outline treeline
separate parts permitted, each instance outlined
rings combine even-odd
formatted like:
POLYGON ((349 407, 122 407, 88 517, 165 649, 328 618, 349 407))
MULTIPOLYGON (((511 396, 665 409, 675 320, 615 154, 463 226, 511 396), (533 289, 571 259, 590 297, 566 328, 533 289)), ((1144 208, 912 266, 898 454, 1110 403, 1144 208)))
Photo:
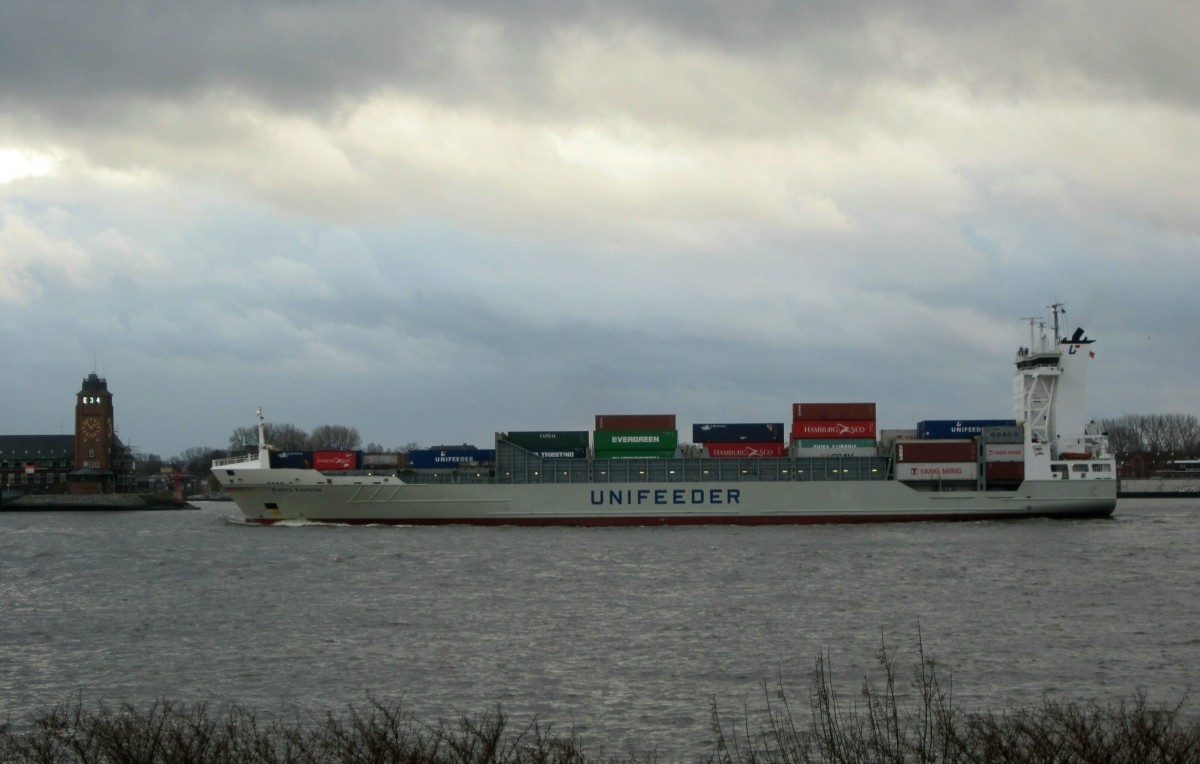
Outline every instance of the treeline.
POLYGON ((1108 434, 1109 444, 1119 463, 1136 458, 1142 459, 1150 470, 1164 469, 1170 462, 1182 459, 1200 459, 1200 419, 1192 415, 1170 414, 1150 415, 1126 415, 1119 418, 1101 420, 1101 427, 1108 434))
MULTIPOLYGON (((1200 720, 1183 706, 1152 707, 1141 691, 1129 702, 1106 705, 1044 699, 1040 706, 1001 713, 961 711, 943 687, 935 663, 921 654, 910 683, 901 682, 886 648, 881 648, 879 678, 865 680, 860 690, 846 695, 833 685, 826 662, 817 660, 807 703, 794 711, 783 689, 765 692, 765 708, 727 716, 713 699, 708 730, 696 730, 699 754, 687 754, 703 764, 801 764, 809 762, 1183 762, 1200 762, 1200 720)), ((371 700, 365 705, 320 718, 285 720, 259 718, 254 711, 234 706, 219 711, 161 701, 144 710, 128 704, 87 708, 77 699, 38 713, 25 723, 0 723, 0 760, 7 764, 113 762, 136 764, 318 764, 406 762, 415 764, 606 764, 686 760, 685 756, 644 740, 644 754, 613 755, 598 745, 589 750, 574 729, 560 734, 536 721, 514 725, 502 710, 435 723, 420 722, 398 705, 371 700)))

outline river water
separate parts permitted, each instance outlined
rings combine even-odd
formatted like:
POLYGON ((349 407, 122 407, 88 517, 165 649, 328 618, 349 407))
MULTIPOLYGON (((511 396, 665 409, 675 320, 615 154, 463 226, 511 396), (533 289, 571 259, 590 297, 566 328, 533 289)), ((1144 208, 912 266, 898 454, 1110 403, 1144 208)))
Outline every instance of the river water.
POLYGON ((883 640, 898 661, 902 679, 915 667, 918 640, 939 665, 959 708, 1000 711, 1052 699, 1108 702, 1128 699, 1141 687, 1154 702, 1173 704, 1200 686, 1200 499, 1122 500, 1112 520, 937 523, 777 527, 557 528, 246 526, 231 503, 204 503, 198 510, 154 513, 0 513, 0 719, 24 720, 34 711, 65 700, 237 704, 268 714, 322 715, 375 699, 400 702, 422 722, 502 709, 517 724, 536 719, 562 732, 574 726, 588 751, 656 752, 664 760, 687 758, 709 746, 711 701, 728 717, 763 708, 764 693, 782 687, 805 716, 813 662, 825 655, 844 696, 853 700, 883 640))

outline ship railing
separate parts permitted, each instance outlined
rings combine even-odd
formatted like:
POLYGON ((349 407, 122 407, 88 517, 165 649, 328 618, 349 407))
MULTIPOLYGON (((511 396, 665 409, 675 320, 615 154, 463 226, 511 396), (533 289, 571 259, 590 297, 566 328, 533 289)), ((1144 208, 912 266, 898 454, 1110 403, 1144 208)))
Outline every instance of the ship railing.
POLYGON ((228 457, 214 460, 212 463, 212 468, 222 467, 235 464, 257 461, 258 454, 244 454, 238 456, 228 457))

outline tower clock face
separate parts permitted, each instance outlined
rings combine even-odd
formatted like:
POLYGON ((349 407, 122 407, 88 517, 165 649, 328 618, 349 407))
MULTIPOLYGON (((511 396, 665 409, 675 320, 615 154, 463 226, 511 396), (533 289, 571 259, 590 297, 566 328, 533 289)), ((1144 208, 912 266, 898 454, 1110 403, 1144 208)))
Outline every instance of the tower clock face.
POLYGON ((97 438, 101 432, 101 425, 99 420, 94 417, 89 417, 84 420, 82 424, 82 431, 84 436, 90 439, 97 438))

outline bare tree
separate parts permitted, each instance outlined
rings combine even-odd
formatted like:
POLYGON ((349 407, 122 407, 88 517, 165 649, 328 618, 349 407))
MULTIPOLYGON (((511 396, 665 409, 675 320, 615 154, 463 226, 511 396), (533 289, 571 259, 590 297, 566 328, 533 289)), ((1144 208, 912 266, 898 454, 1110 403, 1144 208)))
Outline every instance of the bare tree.
MULTIPOLYGON (((308 440, 308 434, 303 430, 291 424, 278 424, 264 423, 264 434, 268 444, 280 450, 289 451, 305 450, 308 440)), ((257 427, 237 427, 231 435, 229 442, 231 453, 242 452, 254 449, 258 442, 258 434, 257 427)))
POLYGON ((1196 416, 1177 414, 1156 414, 1152 415, 1128 415, 1115 419, 1102 420, 1102 427, 1108 434, 1110 446, 1118 459, 1124 460, 1136 454, 1142 454, 1152 469, 1160 469, 1173 460, 1200 457, 1200 421, 1196 416))
POLYGON ((308 440, 308 447, 313 450, 353 450, 358 448, 362 441, 356 428, 339 425, 320 425, 314 429, 308 440))

